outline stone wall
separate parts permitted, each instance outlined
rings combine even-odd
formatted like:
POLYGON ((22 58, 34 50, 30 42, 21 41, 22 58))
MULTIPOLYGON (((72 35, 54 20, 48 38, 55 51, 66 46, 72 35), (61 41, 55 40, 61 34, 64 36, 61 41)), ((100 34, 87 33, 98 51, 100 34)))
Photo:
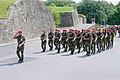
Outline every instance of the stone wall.
POLYGON ((72 12, 63 12, 65 13, 60 13, 60 27, 64 27, 73 26, 74 25, 73 21, 72 12))
POLYGON ((78 24, 79 24, 78 14, 76 9, 71 12, 60 12, 60 26, 63 27, 67 27, 74 26, 78 24))
POLYGON ((79 24, 86 24, 86 17, 78 17, 79 21, 79 24))
POLYGON ((40 37, 41 31, 44 30, 45 30, 47 33, 50 28, 55 28, 55 26, 51 12, 44 3, 39 0, 17 0, 16 5, 12 5, 12 7, 10 11, 9 17, 6 19, 0 19, 0 44, 5 43, 12 42, 14 41, 13 38, 12 38, 16 31, 19 31, 17 30, 21 28, 23 29, 23 33, 26 37, 27 39, 31 39, 40 37))

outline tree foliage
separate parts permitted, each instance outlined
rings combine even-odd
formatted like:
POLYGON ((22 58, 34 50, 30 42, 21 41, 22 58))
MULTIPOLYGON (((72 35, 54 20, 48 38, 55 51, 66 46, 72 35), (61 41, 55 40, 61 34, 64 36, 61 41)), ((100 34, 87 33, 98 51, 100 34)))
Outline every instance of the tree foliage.
POLYGON ((105 23, 107 21, 109 13, 111 12, 111 9, 113 9, 113 6, 106 1, 101 1, 87 0, 81 0, 83 1, 79 3, 77 7, 78 13, 80 14, 84 14, 87 18, 87 22, 90 23, 91 23, 93 18, 95 18, 95 22, 98 24, 102 24, 101 25, 105 23))
POLYGON ((108 24, 113 25, 120 25, 120 2, 115 6, 114 7, 113 12, 112 10, 108 19, 108 24))
POLYGON ((53 3, 58 7, 64 7, 64 6, 68 7, 72 7, 73 5, 74 3, 75 5, 75 2, 71 0, 48 0, 44 3, 48 6, 52 5, 50 4, 53 3))
POLYGON ((56 11, 54 7, 55 7, 57 6, 53 3, 50 3, 52 4, 48 7, 51 9, 54 20, 55 24, 58 25, 60 24, 60 14, 56 11))

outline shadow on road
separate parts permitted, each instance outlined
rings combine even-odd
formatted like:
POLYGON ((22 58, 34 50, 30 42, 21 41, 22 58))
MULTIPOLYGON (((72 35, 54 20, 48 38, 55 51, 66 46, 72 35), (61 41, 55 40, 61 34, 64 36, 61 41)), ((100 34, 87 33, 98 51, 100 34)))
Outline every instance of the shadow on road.
MULTIPOLYGON (((0 66, 13 66, 21 63, 16 62, 18 61, 17 57, 13 57, 15 58, 12 58, 0 61, 0 66)), ((36 60, 37 59, 39 58, 27 57, 25 57, 24 63, 36 60)))
POLYGON ((49 53, 46 55, 52 55, 59 54, 61 53, 53 52, 55 53, 51 52, 53 53, 49 53))
POLYGON ((33 54, 37 54, 49 52, 55 51, 56 50, 49 51, 51 50, 46 50, 45 52, 39 51, 41 52, 37 51, 39 52, 33 52, 33 54))
POLYGON ((84 56, 78 56, 78 58, 86 58, 91 56, 82 55, 84 56))
POLYGON ((71 54, 64 54, 61 56, 71 56, 71 54))

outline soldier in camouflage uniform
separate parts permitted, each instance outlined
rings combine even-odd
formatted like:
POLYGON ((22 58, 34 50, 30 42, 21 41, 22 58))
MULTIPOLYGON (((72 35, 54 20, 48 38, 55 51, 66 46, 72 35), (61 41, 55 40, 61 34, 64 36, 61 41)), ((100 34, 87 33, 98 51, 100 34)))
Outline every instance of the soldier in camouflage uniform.
POLYGON ((110 46, 110 29, 107 29, 106 38, 106 49, 109 50, 110 46))
POLYGON ((80 30, 77 30, 75 42, 76 42, 77 50, 78 48, 78 52, 79 54, 82 46, 82 36, 80 30))
POLYGON ((70 54, 73 55, 74 54, 75 46, 75 34, 73 29, 69 29, 69 33, 68 38, 66 41, 70 42, 68 43, 69 47, 69 48, 71 52, 70 54))
POLYGON ((55 33, 54 40, 54 46, 55 44, 57 51, 58 49, 57 53, 60 53, 60 50, 61 38, 60 30, 58 29, 57 28, 55 33))
POLYGON ((93 29, 91 34, 92 36, 92 46, 91 44, 92 53, 91 54, 95 55, 96 49, 97 36, 95 32, 95 29, 93 29))
POLYGON ((64 50, 64 52, 67 52, 68 45, 66 40, 68 37, 68 35, 67 30, 63 30, 62 37, 62 43, 64 50))
POLYGON ((113 48, 114 37, 115 35, 114 30, 111 29, 110 34, 110 47, 113 48))
POLYGON ((102 45, 102 50, 105 51, 106 41, 106 36, 105 38, 106 34, 106 29, 103 29, 102 35, 103 33, 102 45))
POLYGON ((42 52, 45 52, 46 48, 46 42, 47 44, 46 37, 46 32, 45 31, 41 31, 43 32, 41 36, 41 46, 43 50, 42 52))
POLYGON ((24 48, 25 38, 26 37, 22 36, 22 29, 21 29, 14 35, 14 39, 17 39, 18 44, 17 49, 17 55, 19 59, 18 63, 22 63, 24 59, 24 48), (20 53, 21 51, 21 55, 20 53))
MULTIPOLYGON (((82 39, 82 43, 83 51, 86 51, 85 43, 84 39, 82 39)), ((86 30, 84 29, 82 29, 81 36, 84 37, 86 33, 86 30)))
POLYGON ((49 50, 51 51, 53 48, 53 40, 54 34, 52 29, 50 29, 50 32, 48 34, 48 44, 50 48, 49 50))
POLYGON ((104 36, 103 35, 100 29, 99 29, 97 33, 96 32, 97 36, 97 47, 98 51, 97 52, 101 53, 102 47, 102 40, 104 36))
POLYGON ((83 39, 85 43, 86 52, 87 52, 86 56, 90 56, 90 53, 92 41, 92 37, 90 33, 90 30, 87 30, 83 38, 83 39))

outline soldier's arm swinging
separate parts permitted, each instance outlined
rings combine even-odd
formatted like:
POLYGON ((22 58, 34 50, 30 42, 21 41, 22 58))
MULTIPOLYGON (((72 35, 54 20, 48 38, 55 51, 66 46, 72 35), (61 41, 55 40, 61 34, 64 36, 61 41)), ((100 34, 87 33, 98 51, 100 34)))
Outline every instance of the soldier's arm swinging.
POLYGON ((60 34, 60 38, 59 40, 60 42, 62 38, 62 34, 60 34))
POLYGON ((25 42, 24 40, 20 45, 19 43, 19 49, 25 42))
POLYGON ((43 40, 44 42, 47 38, 46 33, 43 40))
POLYGON ((74 32, 74 37, 73 41, 75 41, 76 37, 76 34, 74 32))
POLYGON ((95 42, 96 42, 98 38, 96 34, 95 35, 95 42))
POLYGON ((14 39, 18 36, 18 32, 17 31, 13 37, 14 39))
POLYGON ((101 40, 105 37, 103 36, 105 35, 101 34, 102 35, 101 40))
POLYGON ((81 34, 80 37, 80 42, 82 42, 82 38, 83 39, 81 34))

